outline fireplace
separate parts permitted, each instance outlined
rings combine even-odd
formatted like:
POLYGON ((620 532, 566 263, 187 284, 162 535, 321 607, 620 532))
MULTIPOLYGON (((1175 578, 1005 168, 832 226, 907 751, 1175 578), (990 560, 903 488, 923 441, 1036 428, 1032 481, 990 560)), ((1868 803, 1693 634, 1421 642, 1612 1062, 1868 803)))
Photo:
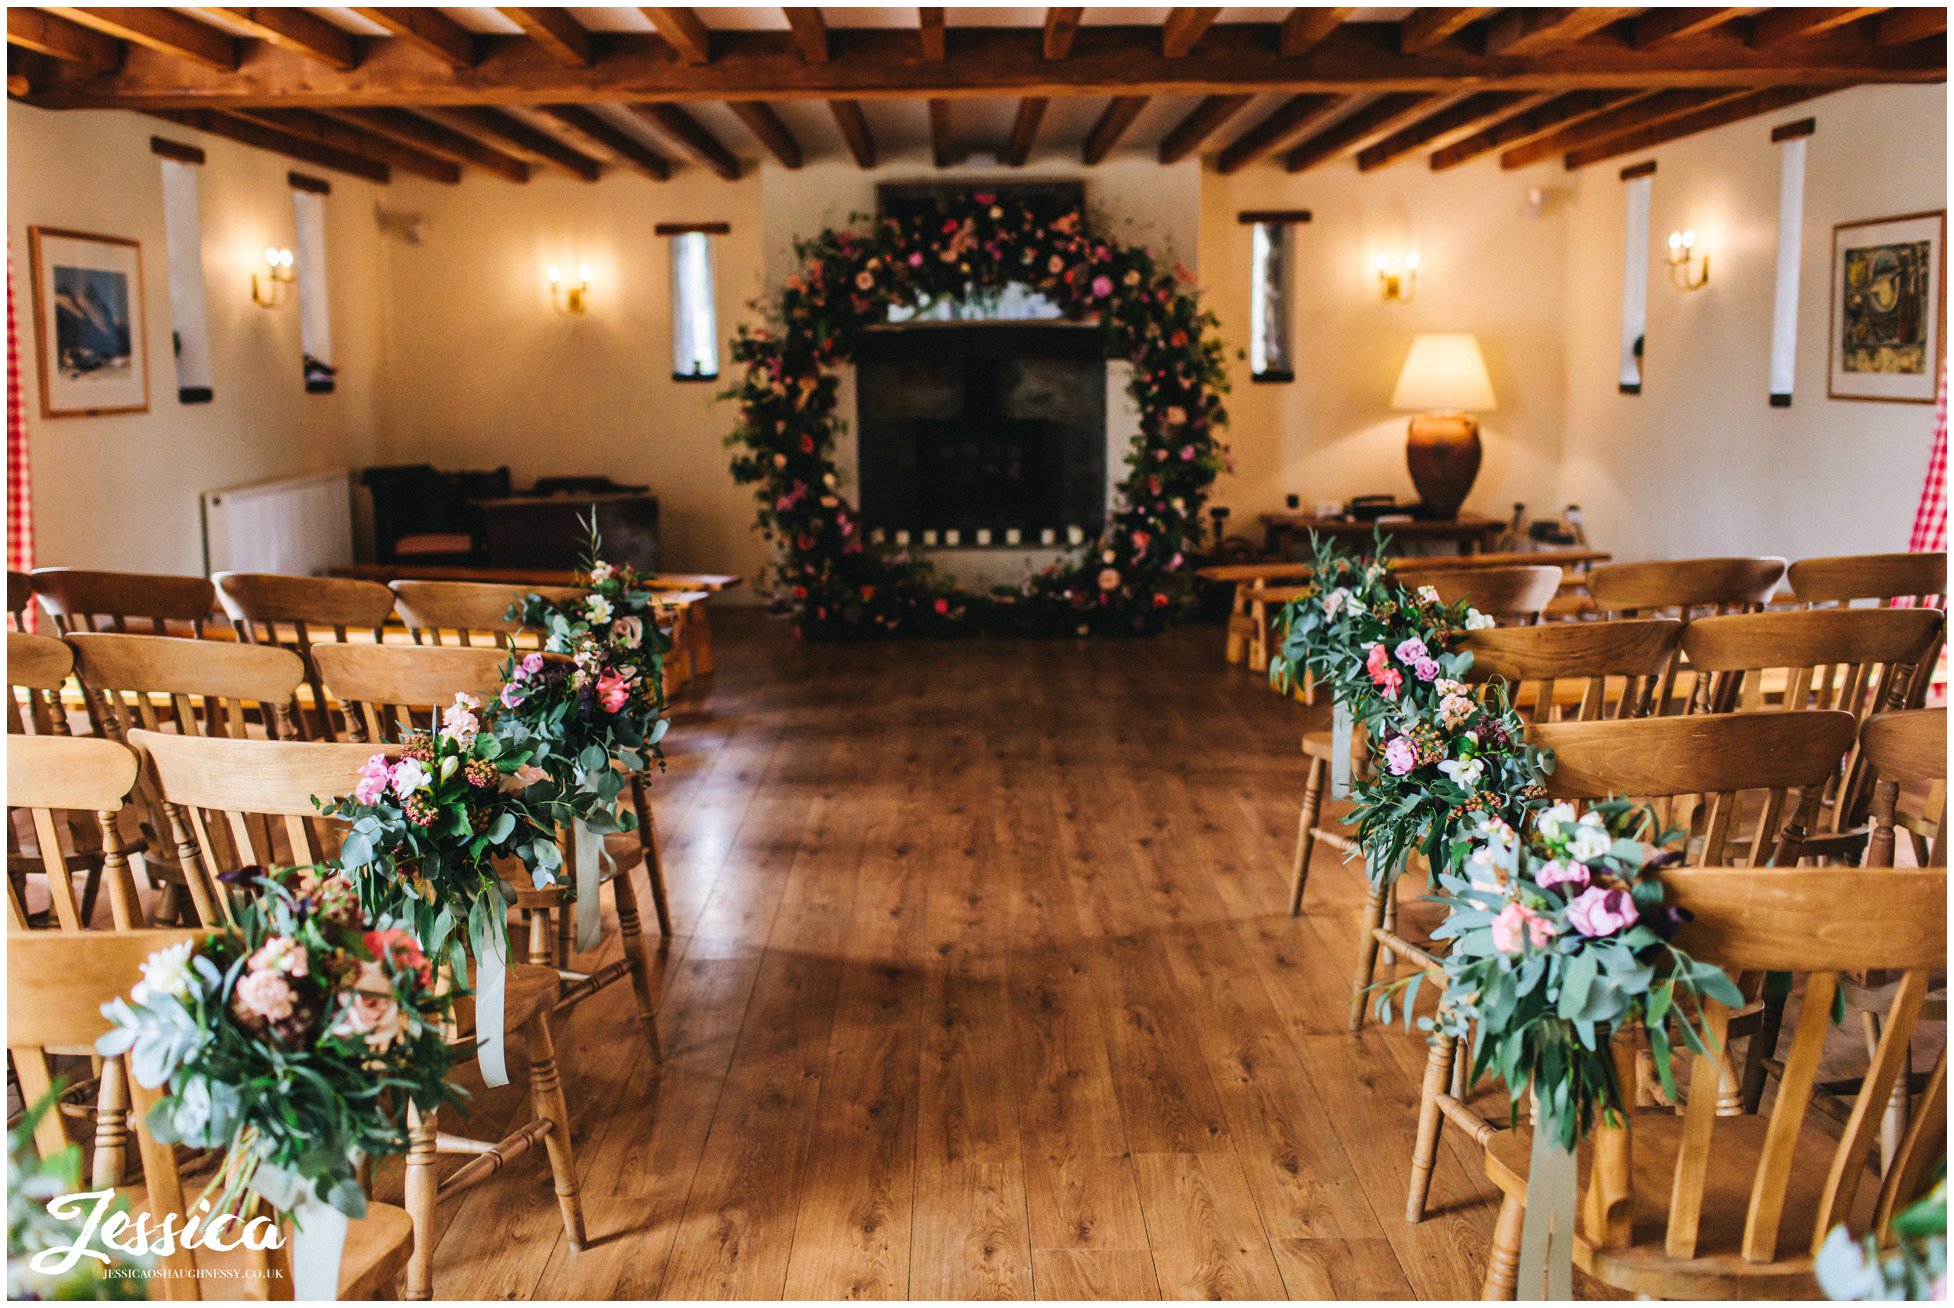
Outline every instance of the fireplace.
POLYGON ((997 545, 1014 529, 1028 545, 1050 530, 1062 542, 1071 526, 1095 535, 1104 519, 1106 475, 1106 372, 1101 331, 1097 326, 1050 322, 947 322, 874 329, 866 334, 856 356, 860 509, 866 527, 888 532, 956 531, 967 546, 986 528, 997 545))

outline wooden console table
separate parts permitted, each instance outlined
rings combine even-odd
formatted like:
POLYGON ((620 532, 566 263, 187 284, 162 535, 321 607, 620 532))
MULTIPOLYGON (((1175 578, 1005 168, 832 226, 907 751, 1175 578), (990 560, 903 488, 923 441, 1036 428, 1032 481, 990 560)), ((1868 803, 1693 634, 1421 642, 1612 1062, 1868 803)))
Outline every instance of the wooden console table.
POLYGON ((1265 532, 1265 552, 1287 559, 1291 541, 1306 541, 1311 531, 1341 540, 1367 544, 1379 528, 1396 543, 1448 542, 1455 544, 1460 555, 1488 549, 1507 527, 1501 520, 1467 513, 1453 519, 1424 519, 1402 518, 1380 522, 1339 517, 1319 517, 1305 512, 1268 513, 1260 516, 1265 532))

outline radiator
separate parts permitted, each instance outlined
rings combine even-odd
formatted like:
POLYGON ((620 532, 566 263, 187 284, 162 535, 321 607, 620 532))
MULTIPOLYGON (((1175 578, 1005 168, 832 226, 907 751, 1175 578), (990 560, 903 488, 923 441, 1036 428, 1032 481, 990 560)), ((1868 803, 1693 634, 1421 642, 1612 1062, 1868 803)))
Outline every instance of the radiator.
POLYGON ((203 492, 201 499, 205 572, 239 571, 313 575, 353 562, 353 522, 350 471, 341 469, 311 473, 266 482, 203 492))

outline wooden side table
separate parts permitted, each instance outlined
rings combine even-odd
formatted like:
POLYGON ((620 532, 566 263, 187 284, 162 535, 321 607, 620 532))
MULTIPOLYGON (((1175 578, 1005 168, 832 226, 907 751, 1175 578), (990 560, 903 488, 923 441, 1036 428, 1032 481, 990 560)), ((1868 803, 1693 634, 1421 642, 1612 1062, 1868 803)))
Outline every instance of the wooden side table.
POLYGON ((1343 541, 1367 543, 1380 528, 1395 544, 1445 542, 1454 544, 1461 555, 1489 549, 1507 525, 1500 520, 1468 513, 1451 519, 1418 519, 1406 517, 1377 521, 1335 517, 1319 517, 1305 512, 1266 513, 1260 516, 1265 532, 1265 552, 1287 559, 1291 541, 1306 541, 1311 531, 1343 541))

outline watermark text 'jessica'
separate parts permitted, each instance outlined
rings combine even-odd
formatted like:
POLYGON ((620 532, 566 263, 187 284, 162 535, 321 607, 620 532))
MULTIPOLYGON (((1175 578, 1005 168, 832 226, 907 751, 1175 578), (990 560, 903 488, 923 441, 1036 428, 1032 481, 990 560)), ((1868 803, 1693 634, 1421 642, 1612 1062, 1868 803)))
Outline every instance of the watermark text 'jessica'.
POLYGON ((47 1202, 49 1214, 63 1221, 83 1220, 83 1227, 73 1244, 51 1247, 35 1255, 29 1265, 43 1275, 60 1275, 72 1269, 83 1256, 107 1265, 113 1261, 108 1249, 132 1256, 168 1256, 180 1248, 226 1252, 242 1248, 258 1251, 283 1247, 283 1233, 272 1216, 264 1213, 246 1220, 227 1212, 211 1213, 208 1200, 201 1200, 189 1215, 168 1214, 159 1222, 150 1215, 108 1211, 116 1196, 111 1188, 60 1196, 47 1202), (103 1248, 93 1247, 98 1237, 103 1248))

